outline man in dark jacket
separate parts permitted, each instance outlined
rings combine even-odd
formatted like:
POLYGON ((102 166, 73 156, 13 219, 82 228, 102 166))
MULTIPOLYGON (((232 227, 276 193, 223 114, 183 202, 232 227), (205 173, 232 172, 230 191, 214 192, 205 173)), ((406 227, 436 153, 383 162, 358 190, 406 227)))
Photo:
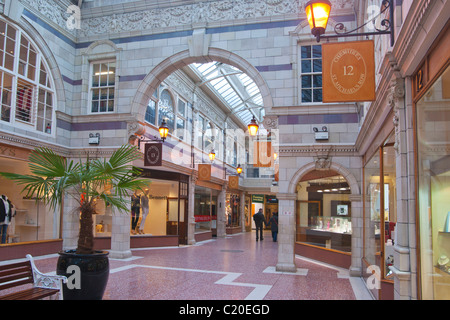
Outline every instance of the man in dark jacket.
POLYGON ((276 212, 275 211, 267 224, 272 226, 271 227, 272 237, 274 242, 277 242, 278 224, 278 213, 276 212))
POLYGON ((265 226, 266 223, 264 215, 261 208, 259 210, 255 215, 254 213, 253 217, 256 227, 256 241, 258 241, 258 235, 261 240, 263 240, 263 222, 265 226))

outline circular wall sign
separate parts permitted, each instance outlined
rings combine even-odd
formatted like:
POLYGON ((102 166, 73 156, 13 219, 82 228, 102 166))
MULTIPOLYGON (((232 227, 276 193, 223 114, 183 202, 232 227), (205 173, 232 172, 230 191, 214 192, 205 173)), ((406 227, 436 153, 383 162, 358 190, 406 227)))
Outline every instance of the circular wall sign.
POLYGON ((145 154, 147 160, 150 165, 155 165, 159 162, 161 154, 159 148, 155 145, 151 145, 147 148, 146 152, 146 156, 145 154))
POLYGON ((334 86, 340 93, 350 95, 356 93, 364 84, 367 78, 367 68, 365 60, 362 54, 358 50, 351 48, 344 48, 337 53, 332 60, 330 70, 331 80, 334 86))

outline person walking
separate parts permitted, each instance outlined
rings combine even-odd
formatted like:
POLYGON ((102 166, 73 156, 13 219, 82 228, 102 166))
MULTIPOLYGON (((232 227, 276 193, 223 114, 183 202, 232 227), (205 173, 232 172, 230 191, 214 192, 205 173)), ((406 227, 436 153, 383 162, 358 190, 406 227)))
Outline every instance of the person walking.
POLYGON ((277 242, 278 226, 278 212, 274 212, 272 216, 269 220, 267 224, 271 226, 272 237, 274 242, 277 242))
POLYGON ((257 213, 253 215, 254 223, 255 221, 256 231, 256 241, 258 241, 258 235, 261 241, 262 239, 263 241, 263 222, 265 226, 267 224, 264 216, 262 208, 257 212, 257 213))

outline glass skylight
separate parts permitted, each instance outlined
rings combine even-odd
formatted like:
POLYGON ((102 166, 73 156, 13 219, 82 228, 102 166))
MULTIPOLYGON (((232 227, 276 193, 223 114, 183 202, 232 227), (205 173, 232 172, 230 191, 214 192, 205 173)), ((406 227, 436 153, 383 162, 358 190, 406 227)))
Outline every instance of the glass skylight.
POLYGON ((205 85, 210 87, 222 100, 227 106, 232 113, 242 120, 244 127, 249 123, 254 115, 260 123, 264 114, 264 110, 262 97, 258 87, 250 77, 242 71, 230 65, 214 61, 213 62, 202 64, 191 64, 190 66, 197 74, 201 79, 201 86, 205 85))

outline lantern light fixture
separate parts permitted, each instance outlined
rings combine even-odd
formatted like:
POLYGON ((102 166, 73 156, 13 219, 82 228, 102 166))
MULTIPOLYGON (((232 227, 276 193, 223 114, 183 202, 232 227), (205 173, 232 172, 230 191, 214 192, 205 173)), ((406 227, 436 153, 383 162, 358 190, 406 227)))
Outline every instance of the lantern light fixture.
POLYGON ((210 155, 208 155, 211 162, 213 162, 215 159, 215 155, 216 157, 214 149, 212 149, 209 154, 210 155))
POLYGON ((239 163, 236 169, 237 174, 240 175, 241 174, 243 170, 240 164, 239 163))
POLYGON ((255 116, 253 116, 253 117, 248 125, 249 134, 252 136, 256 136, 256 135, 258 131, 259 125, 257 124, 255 116))
POLYGON ((380 8, 380 13, 362 25, 350 31, 345 32, 345 28, 343 23, 337 23, 334 28, 335 35, 322 36, 325 32, 331 10, 331 2, 327 0, 311 0, 305 4, 305 11, 307 19, 311 29, 311 33, 315 36, 318 43, 322 39, 338 38, 343 37, 367 36, 371 35, 390 34, 390 43, 392 47, 394 44, 394 7, 393 0, 382 0, 380 8), (367 23, 372 23, 376 31, 357 33, 353 33, 369 24, 367 23), (380 21, 379 28, 375 23, 380 16, 388 11, 388 18, 380 21))
POLYGON ((164 143, 164 142, 168 135, 169 129, 165 120, 166 119, 163 119, 159 128, 158 131, 160 135, 160 139, 157 139, 156 136, 152 139, 153 138, 146 139, 146 137, 145 136, 141 136, 138 140, 138 149, 140 149, 141 142, 160 142, 164 143))
POLYGON ((168 135, 169 129, 165 120, 166 119, 163 119, 161 124, 158 130, 162 141, 163 143, 165 139, 166 139, 168 135))
POLYGON ((327 0, 311 0, 306 4, 305 9, 306 14, 308 22, 310 26, 312 34, 317 38, 320 39, 320 35, 324 34, 326 29, 331 9, 331 3, 327 0))

